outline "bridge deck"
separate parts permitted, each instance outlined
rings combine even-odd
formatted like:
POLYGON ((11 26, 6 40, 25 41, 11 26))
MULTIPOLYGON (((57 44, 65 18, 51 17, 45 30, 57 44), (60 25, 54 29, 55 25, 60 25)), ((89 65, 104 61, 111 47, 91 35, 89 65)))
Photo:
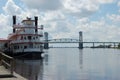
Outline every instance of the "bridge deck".
MULTIPOLYGON (((75 42, 71 41, 50 41, 47 43, 79 43, 79 42, 80 41, 73 41, 75 42)), ((116 44, 120 43, 120 42, 80 42, 80 43, 116 43, 116 44)), ((46 42, 45 41, 45 43, 46 43, 46 42)))

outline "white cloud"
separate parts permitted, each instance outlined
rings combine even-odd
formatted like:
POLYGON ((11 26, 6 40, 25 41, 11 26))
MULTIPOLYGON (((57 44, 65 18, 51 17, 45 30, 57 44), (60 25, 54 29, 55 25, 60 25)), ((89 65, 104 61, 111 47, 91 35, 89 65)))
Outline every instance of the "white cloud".
POLYGON ((120 0, 117 5, 120 7, 120 0))
POLYGON ((29 7, 27 8, 39 9, 44 11, 45 10, 54 10, 58 9, 62 7, 61 0, 21 0, 29 7))
POLYGON ((92 1, 92 0, 91 1, 87 0, 66 0, 66 2, 64 2, 64 6, 65 8, 74 12, 78 12, 85 9, 91 11, 97 10, 98 9, 97 4, 97 3, 92 1))
POLYGON ((93 13, 99 9, 99 7, 98 3, 94 2, 92 1, 94 0, 67 0, 62 4, 64 4, 64 8, 65 8, 64 12, 68 13, 73 16, 79 17, 83 17, 91 15, 93 13))
POLYGON ((9 33, 13 32, 9 29, 12 29, 12 27, 9 22, 10 21, 9 16, 3 15, 5 14, 0 14, 1 19, 0 20, 0 30, 1 28, 0 35, 1 33, 0 37, 3 38, 7 38, 8 34, 9 33))
POLYGON ((85 24, 90 21, 89 20, 89 19, 85 17, 86 18, 81 18, 77 20, 79 23, 80 24, 85 24))
POLYGON ((65 15, 59 11, 52 11, 50 12, 43 13, 45 14, 42 16, 42 18, 45 22, 46 21, 57 21, 64 20, 65 19, 65 15))
POLYGON ((111 20, 113 23, 113 24, 117 23, 117 25, 120 21, 120 15, 112 14, 111 15, 107 14, 107 18, 111 20))
MULTIPOLYGON (((93 14, 98 10, 99 10, 99 8, 100 4, 111 3, 114 1, 112 0, 63 0, 65 1, 59 0, 49 0, 51 1, 47 0, 22 0, 22 3, 23 1, 26 6, 27 4, 27 8, 30 10, 31 9, 36 9, 40 11, 41 12, 48 11, 49 11, 50 15, 54 11, 55 13, 55 11, 57 12, 58 10, 62 12, 62 14, 67 15, 71 15, 71 16, 79 18, 89 16, 93 14)), ((47 12, 43 13, 45 14, 47 12)))
POLYGON ((98 2, 103 4, 108 3, 112 3, 116 1, 117 0, 97 0, 98 2))
POLYGON ((65 0, 63 4, 64 4, 64 8, 65 10, 63 11, 70 15, 74 16, 78 18, 85 17, 87 17, 93 14, 97 11, 98 11, 101 4, 104 4, 111 3, 115 0, 65 0))
POLYGON ((7 15, 8 14, 11 15, 16 14, 20 14, 21 12, 21 8, 16 5, 13 0, 8 0, 6 4, 3 8, 3 9, 7 15))

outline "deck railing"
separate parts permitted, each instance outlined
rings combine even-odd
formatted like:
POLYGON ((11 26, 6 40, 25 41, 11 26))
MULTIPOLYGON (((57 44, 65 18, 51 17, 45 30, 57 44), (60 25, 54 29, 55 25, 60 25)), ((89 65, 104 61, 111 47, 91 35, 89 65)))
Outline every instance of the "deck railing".
POLYGON ((13 58, 9 56, 4 53, 0 52, 0 65, 3 65, 5 68, 10 69, 10 75, 13 75, 14 69, 14 59, 13 58))

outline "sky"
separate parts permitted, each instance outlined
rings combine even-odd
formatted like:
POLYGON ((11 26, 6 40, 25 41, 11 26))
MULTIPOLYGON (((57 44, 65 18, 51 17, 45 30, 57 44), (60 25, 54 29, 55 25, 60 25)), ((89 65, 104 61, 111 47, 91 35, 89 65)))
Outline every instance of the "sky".
POLYGON ((23 19, 27 19, 25 18, 28 17, 34 18, 34 16, 38 16, 39 18, 39 25, 44 25, 44 32, 48 32, 49 34, 49 38, 52 39, 65 38, 69 38, 78 39, 79 34, 79 30, 83 32, 83 40, 86 41, 120 41, 120 0, 0 0, 0 30, 1 28, 0 34, 0 38, 7 38, 7 37, 9 33, 12 33, 12 16, 15 15, 16 15, 17 19, 17 23, 21 23, 19 22, 23 19))

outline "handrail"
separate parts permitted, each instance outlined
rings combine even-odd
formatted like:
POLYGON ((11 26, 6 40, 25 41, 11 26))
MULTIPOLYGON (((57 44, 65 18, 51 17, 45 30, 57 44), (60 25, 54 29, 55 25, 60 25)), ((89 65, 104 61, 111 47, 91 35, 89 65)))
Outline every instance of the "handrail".
POLYGON ((14 58, 9 56, 2 52, 0 52, 0 65, 3 65, 8 68, 9 66, 10 70, 10 75, 14 76, 13 75, 14 69, 14 58))

